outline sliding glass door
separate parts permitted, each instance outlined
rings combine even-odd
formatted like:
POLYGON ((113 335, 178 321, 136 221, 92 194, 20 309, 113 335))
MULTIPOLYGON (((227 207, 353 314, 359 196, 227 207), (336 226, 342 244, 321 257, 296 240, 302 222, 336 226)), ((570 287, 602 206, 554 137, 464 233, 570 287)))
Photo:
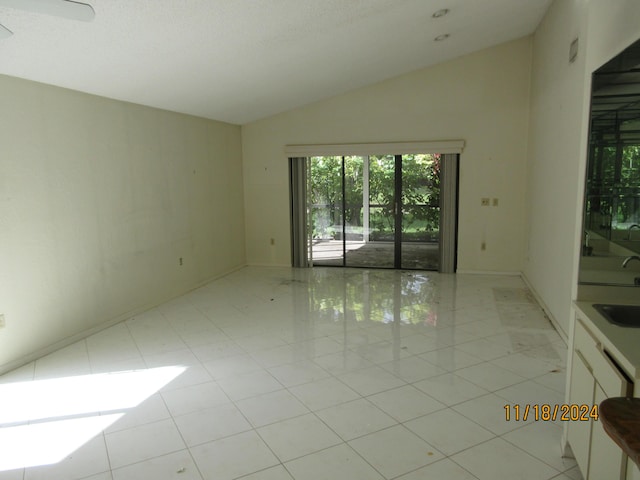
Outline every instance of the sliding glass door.
POLYGON ((406 154, 402 155, 335 156, 310 157, 307 170, 308 200, 307 209, 310 247, 309 252, 313 264, 358 267, 439 270, 441 254, 440 235, 440 215, 441 201, 440 192, 441 154, 406 154))
POLYGON ((401 235, 400 254, 400 267, 404 269, 415 269, 438 270, 440 266, 440 249, 442 248, 440 240, 440 171, 441 155, 437 154, 426 155, 422 154, 411 154, 401 156, 401 177, 398 181, 400 186, 401 235))
POLYGON ((366 238, 359 255, 352 259, 348 266, 355 266, 360 267, 364 266, 390 268, 395 267, 395 236, 396 232, 395 211, 396 194, 395 189, 395 157, 390 155, 367 156, 368 174, 368 191, 365 196, 366 210, 368 217, 366 238))
POLYGON ((307 170, 308 174, 307 182, 308 190, 307 210, 309 214, 310 251, 313 263, 321 265, 344 266, 344 248, 342 234, 344 221, 343 178, 342 156, 326 156, 324 157, 311 157, 307 170))

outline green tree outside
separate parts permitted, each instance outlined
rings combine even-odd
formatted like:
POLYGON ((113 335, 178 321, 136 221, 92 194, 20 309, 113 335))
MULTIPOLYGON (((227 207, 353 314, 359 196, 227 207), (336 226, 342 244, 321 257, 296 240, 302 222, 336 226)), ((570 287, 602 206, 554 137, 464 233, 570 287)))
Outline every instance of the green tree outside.
MULTIPOLYGON (((362 235, 364 212, 363 190, 364 168, 367 156, 344 156, 344 213, 342 207, 342 184, 343 156, 311 157, 309 200, 312 219, 313 235, 316 239, 338 238, 341 233, 343 212, 348 233, 362 235)), ((440 170, 440 154, 412 154, 402 156, 402 183, 403 241, 423 241, 437 237, 439 228, 440 170)), ((392 240, 394 232, 395 160, 393 155, 369 156, 369 168, 370 240, 392 240)))

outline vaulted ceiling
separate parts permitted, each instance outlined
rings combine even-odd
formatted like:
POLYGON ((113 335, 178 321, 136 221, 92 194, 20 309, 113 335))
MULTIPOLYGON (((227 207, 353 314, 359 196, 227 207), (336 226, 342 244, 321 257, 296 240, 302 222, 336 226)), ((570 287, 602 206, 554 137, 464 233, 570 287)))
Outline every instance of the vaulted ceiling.
MULTIPOLYGON (((0 23, 14 34, 0 41, 0 73, 116 99, 238 124, 246 123, 533 33, 552 0, 80 0, 93 6, 96 15, 91 22, 81 21, 0 5, 0 23), (445 15, 435 19, 433 13, 445 9, 450 11, 445 15), (449 35, 443 41, 433 41, 441 35, 449 35)), ((29 0, 33 2, 58 2, 62 0, 29 0)))

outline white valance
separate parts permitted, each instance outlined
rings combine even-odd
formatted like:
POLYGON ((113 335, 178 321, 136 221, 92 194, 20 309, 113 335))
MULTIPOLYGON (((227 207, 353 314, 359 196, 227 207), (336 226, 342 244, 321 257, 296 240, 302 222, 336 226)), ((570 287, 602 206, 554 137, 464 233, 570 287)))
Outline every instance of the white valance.
POLYGON ((426 154, 430 153, 453 154, 461 154, 464 147, 464 140, 449 140, 444 141, 402 142, 380 143, 329 144, 307 145, 287 145, 284 149, 288 158, 317 156, 350 155, 373 155, 396 154, 426 154))

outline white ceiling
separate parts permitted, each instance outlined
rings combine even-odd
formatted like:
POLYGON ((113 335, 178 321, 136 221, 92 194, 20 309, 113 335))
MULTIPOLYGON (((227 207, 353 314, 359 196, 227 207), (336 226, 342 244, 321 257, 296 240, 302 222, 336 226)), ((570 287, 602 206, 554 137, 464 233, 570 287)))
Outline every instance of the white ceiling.
POLYGON ((535 30, 552 0, 82 0, 95 8, 95 19, 88 23, 0 6, 0 23, 12 31, 15 35, 0 41, 0 73, 126 101, 238 124, 242 124, 530 34, 535 30), (442 18, 432 18, 433 13, 444 7, 451 12, 442 18), (434 37, 447 33, 451 36, 446 41, 434 42, 434 37))

